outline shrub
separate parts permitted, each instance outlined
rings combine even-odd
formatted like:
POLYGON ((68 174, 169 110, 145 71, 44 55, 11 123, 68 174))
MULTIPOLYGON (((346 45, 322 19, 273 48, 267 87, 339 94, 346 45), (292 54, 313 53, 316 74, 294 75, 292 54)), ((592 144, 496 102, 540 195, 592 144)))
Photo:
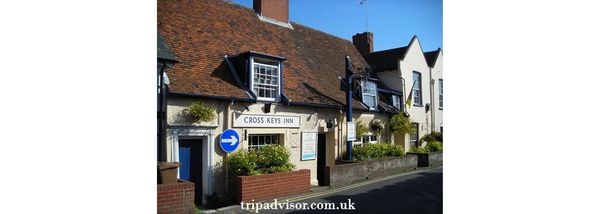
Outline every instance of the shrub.
POLYGON ((193 102, 184 110, 184 114, 185 113, 192 116, 195 120, 204 121, 212 121, 216 116, 215 112, 216 108, 212 106, 206 106, 204 103, 200 102, 193 102))
POLYGON ((290 154, 282 145, 268 145, 262 148, 249 151, 242 150, 242 151, 235 152, 228 157, 228 163, 230 171, 235 175, 239 176, 250 175, 271 174, 269 173, 287 172, 292 171, 295 167, 294 165, 288 162, 290 154))
POLYGON ((419 145, 423 145, 422 144, 424 141, 429 142, 435 141, 442 142, 442 133, 438 132, 432 132, 432 133, 424 135, 419 141, 419 145))
POLYGON ((375 144, 367 144, 360 147, 353 147, 352 151, 353 155, 353 159, 356 161, 363 161, 377 159, 387 157, 400 157, 404 155, 404 151, 402 147, 398 145, 393 145, 385 143, 379 143, 375 144))
POLYGON ((422 153, 426 154, 430 151, 427 150, 427 148, 419 147, 414 147, 410 149, 409 152, 414 153, 422 153))
POLYGON ((395 114, 390 120, 390 127, 392 131, 399 134, 403 136, 406 134, 411 134, 416 132, 415 128, 412 127, 412 122, 409 118, 402 114, 395 114))
POLYGON ((383 133, 384 129, 384 125, 382 121, 378 120, 372 120, 370 123, 370 127, 374 132, 377 136, 381 136, 383 133))
POLYGON ((429 152, 441 151, 443 150, 443 146, 441 142, 437 141, 431 141, 427 143, 427 148, 429 152))

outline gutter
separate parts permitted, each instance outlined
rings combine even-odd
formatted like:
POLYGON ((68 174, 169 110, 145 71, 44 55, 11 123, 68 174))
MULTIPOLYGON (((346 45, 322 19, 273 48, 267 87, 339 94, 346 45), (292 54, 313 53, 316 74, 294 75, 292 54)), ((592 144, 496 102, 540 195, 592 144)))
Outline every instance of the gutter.
POLYGON ((204 95, 188 93, 173 92, 169 92, 169 95, 179 97, 199 98, 213 99, 218 100, 222 100, 234 102, 245 102, 256 103, 256 100, 252 98, 244 98, 232 97, 220 96, 204 95))

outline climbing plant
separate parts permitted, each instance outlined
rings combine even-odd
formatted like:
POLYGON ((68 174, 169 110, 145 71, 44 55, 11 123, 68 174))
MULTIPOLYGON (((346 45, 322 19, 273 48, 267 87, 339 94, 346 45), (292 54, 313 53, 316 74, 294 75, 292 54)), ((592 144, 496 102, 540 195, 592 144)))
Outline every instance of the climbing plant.
POLYGON ((402 135, 415 133, 416 129, 412 127, 412 122, 409 118, 402 114, 395 114, 390 120, 390 127, 393 132, 402 135))

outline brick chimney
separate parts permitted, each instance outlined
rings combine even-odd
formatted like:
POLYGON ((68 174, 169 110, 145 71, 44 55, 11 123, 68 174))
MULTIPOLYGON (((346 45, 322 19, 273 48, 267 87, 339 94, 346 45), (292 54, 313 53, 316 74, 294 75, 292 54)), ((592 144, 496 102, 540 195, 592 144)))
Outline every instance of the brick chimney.
POLYGON ((289 0, 253 0, 253 7, 256 13, 257 13, 263 17, 266 17, 280 22, 287 23, 289 22, 289 0))
POLYGON ((352 41, 354 45, 362 55, 364 55, 373 52, 374 48, 373 37, 373 33, 369 32, 364 32, 360 34, 359 33, 355 34, 352 38, 352 41))

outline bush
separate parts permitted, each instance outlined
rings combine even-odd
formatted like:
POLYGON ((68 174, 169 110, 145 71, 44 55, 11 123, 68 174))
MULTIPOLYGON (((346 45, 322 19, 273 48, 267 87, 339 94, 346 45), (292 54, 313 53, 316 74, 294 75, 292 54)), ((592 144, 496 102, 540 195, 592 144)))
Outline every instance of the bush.
POLYGON ((428 141, 427 148, 429 152, 432 152, 439 151, 443 151, 443 146, 441 142, 437 141, 430 141, 429 143, 428 141))
POLYGON ((422 137, 419 141, 419 145, 422 145, 424 141, 429 142, 435 141, 442 142, 444 141, 442 140, 443 136, 442 133, 438 132, 432 132, 429 134, 427 134, 422 137))
POLYGON ((427 154, 429 152, 427 148, 419 147, 414 147, 410 149, 409 152, 414 153, 420 153, 427 154))
POLYGON ((412 122, 409 118, 402 114, 395 114, 390 120, 389 124, 392 131, 399 134, 403 136, 406 134, 411 134, 416 132, 415 128, 412 127, 412 122))
POLYGON ((210 106, 206 106, 204 103, 200 102, 193 102, 183 112, 189 115, 190 115, 195 119, 201 121, 210 121, 214 120, 216 116, 215 112, 217 108, 210 106))
POLYGON ((353 155, 353 160, 358 161, 363 161, 377 159, 387 157, 400 157, 404 155, 404 150, 401 146, 397 145, 393 145, 385 143, 379 143, 375 144, 367 144, 360 147, 353 147, 352 151, 353 155))
POLYGON ((266 174, 291 171, 296 167, 292 164, 288 163, 290 155, 286 148, 280 145, 268 145, 262 148, 249 151, 242 150, 242 151, 235 152, 228 157, 228 162, 229 168, 233 174, 237 176, 254 175, 266 174))

